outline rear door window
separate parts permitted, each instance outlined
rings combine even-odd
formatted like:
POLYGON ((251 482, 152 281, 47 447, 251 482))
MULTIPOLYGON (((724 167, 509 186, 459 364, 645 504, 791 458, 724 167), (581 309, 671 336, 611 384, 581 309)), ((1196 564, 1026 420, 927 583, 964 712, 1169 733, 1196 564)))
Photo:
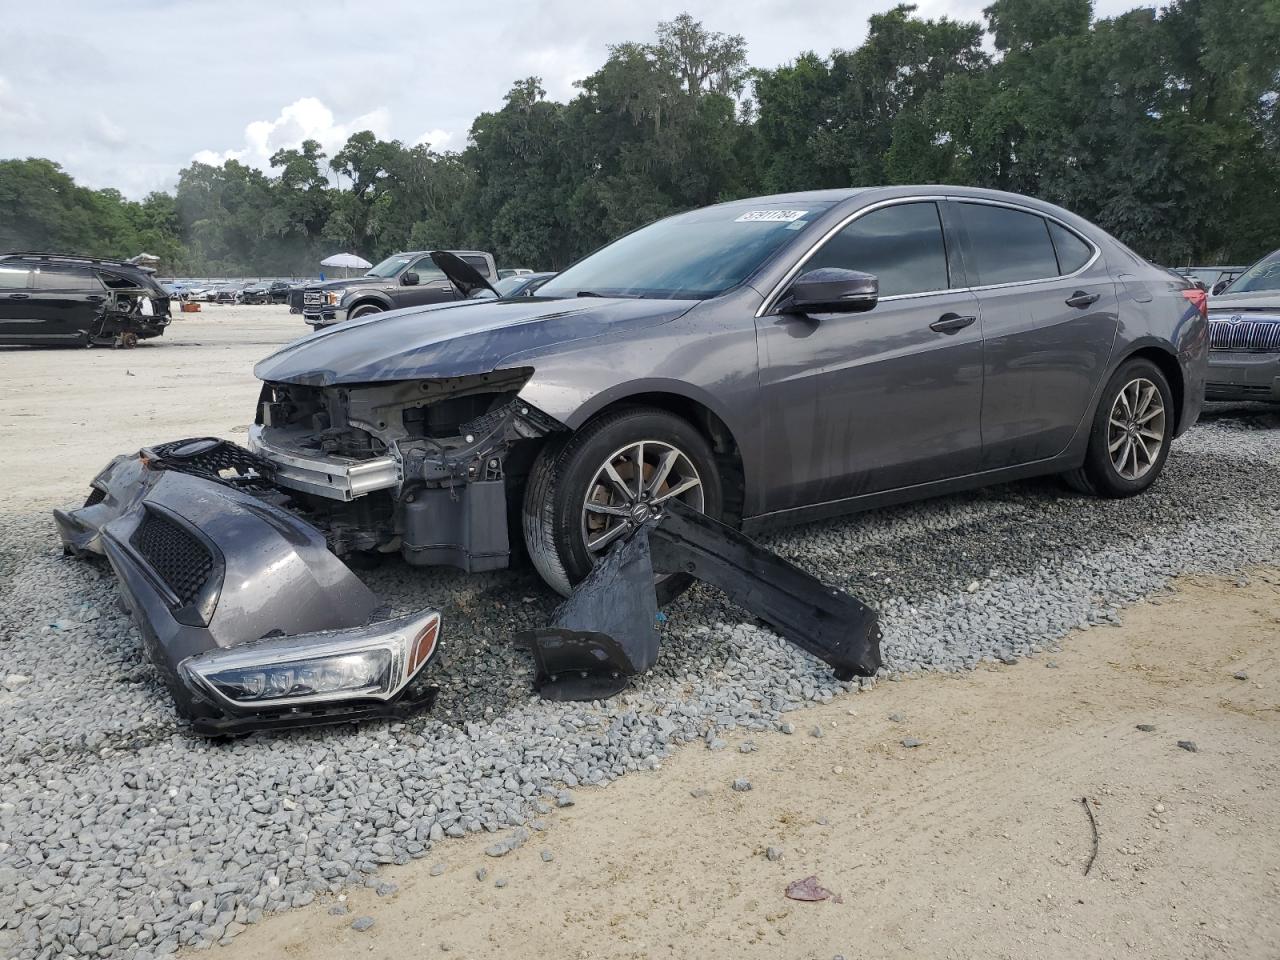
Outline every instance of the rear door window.
POLYGON ((24 265, 8 264, 0 262, 0 290, 17 290, 30 289, 31 285, 30 270, 24 265))
POLYGON ((1037 215, 1004 207, 963 202, 958 205, 968 236, 970 265, 977 271, 977 285, 989 285, 1054 278, 1059 275, 1058 261, 1045 219, 1037 215))
POLYGON ((871 211, 848 224, 826 242, 804 265, 803 272, 828 266, 865 272, 878 276, 880 297, 947 290, 949 286, 946 250, 942 225, 936 203, 926 201, 897 204, 871 211))
POLYGON ((44 290, 62 290, 77 291, 101 289, 101 285, 95 276, 85 267, 57 264, 41 266, 38 276, 38 288, 44 290))

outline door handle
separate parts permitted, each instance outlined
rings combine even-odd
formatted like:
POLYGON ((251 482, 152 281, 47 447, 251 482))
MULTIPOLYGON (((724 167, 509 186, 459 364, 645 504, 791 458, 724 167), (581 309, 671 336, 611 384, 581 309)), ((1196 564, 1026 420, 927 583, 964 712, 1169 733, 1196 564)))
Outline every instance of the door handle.
POLYGON ((1100 299, 1100 294, 1095 293, 1091 294, 1081 291, 1076 291, 1065 301, 1066 305, 1076 308, 1085 308, 1091 305, 1100 299))
POLYGON ((953 334, 973 324, 976 320, 976 316, 968 315, 959 315, 955 313, 946 313, 929 325, 931 329, 937 332, 948 334, 953 334))
POLYGON ((24 293, 16 293, 14 294, 9 294, 8 297, 9 299, 18 300, 22 300, 29 299, 29 295, 24 293))

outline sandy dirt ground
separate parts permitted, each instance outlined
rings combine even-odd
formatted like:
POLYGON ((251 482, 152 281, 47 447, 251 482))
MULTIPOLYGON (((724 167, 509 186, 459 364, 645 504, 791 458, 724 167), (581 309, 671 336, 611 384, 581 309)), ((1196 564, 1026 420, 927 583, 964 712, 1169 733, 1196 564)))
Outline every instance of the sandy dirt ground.
POLYGON ((897 957, 960 958, 1276 958, 1280 943, 1280 570, 1263 571, 1237 581, 1195 579, 1126 612, 1123 627, 1095 628, 1067 639, 1063 654, 953 677, 931 676, 894 683, 793 715, 796 733, 755 736, 756 752, 685 747, 655 773, 632 775, 609 787, 579 791, 575 805, 554 812, 524 846, 500 859, 488 857, 485 837, 439 843, 429 859, 385 872, 399 891, 383 898, 364 888, 347 897, 348 914, 335 917, 332 899, 270 918, 213 953, 224 960, 279 957, 301 960, 358 957, 768 958, 897 957), (788 882, 813 875, 844 902, 796 902, 783 897, 788 882), (1099 832, 1096 859, 1085 876, 1093 850, 1091 825, 1081 798, 1088 798, 1099 832), (365 933, 349 926, 362 915, 375 921, 365 933), (730 788, 738 777, 750 778, 749 793, 730 788))
POLYGON ((222 436, 244 442, 261 384, 252 375, 253 364, 284 343, 310 332, 299 315, 290 315, 286 306, 226 306, 203 303, 201 313, 178 315, 162 337, 142 342, 134 349, 0 347, 0 435, 6 439, 6 476, 19 478, 0 492, 0 501, 40 507, 75 501, 87 493, 89 479, 117 453, 134 451, 144 444, 195 436, 222 436))

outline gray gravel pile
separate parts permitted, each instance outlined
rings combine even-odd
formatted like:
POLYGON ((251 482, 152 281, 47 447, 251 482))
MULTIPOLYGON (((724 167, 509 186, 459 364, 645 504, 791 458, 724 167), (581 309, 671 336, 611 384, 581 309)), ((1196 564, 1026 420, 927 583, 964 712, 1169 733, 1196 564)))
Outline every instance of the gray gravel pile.
MULTIPOLYGON (((210 742, 184 732, 127 619, 115 610, 111 574, 60 557, 52 522, 44 514, 0 516, 0 952, 0 957, 155 957, 189 944, 227 940, 265 915, 358 882, 378 886, 377 867, 426 856, 441 839, 487 830, 495 851, 512 849, 542 825, 537 818, 573 801, 572 790, 652 766, 681 742, 717 743, 726 730, 794 729, 782 717, 809 702, 824 702, 857 685, 836 682, 826 667, 755 625, 710 589, 697 588, 671 608, 657 668, 623 695, 601 704, 546 704, 531 696, 531 663, 508 642, 513 631, 545 621, 555 603, 528 573, 473 577, 390 565, 366 577, 393 610, 435 601, 445 612, 447 651, 432 673, 442 690, 435 712, 411 720, 210 742)), ((1115 620, 1118 606, 1162 588, 1173 575, 1280 562, 1280 416, 1239 410, 1215 415, 1176 445, 1166 476, 1149 494, 1123 503, 1068 496, 1054 482, 1030 482, 871 514, 773 537, 771 547, 882 609, 888 671, 960 670, 1055 649, 1070 628, 1115 620)))

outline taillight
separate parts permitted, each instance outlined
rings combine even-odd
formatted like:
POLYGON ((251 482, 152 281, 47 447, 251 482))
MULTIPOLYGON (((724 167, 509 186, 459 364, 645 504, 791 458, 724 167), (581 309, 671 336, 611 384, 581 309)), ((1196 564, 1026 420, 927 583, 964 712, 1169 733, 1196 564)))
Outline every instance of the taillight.
POLYGON ((1198 288, 1190 288, 1181 291, 1182 295, 1195 306, 1203 319, 1207 320, 1208 316, 1208 296, 1207 292, 1198 288))

